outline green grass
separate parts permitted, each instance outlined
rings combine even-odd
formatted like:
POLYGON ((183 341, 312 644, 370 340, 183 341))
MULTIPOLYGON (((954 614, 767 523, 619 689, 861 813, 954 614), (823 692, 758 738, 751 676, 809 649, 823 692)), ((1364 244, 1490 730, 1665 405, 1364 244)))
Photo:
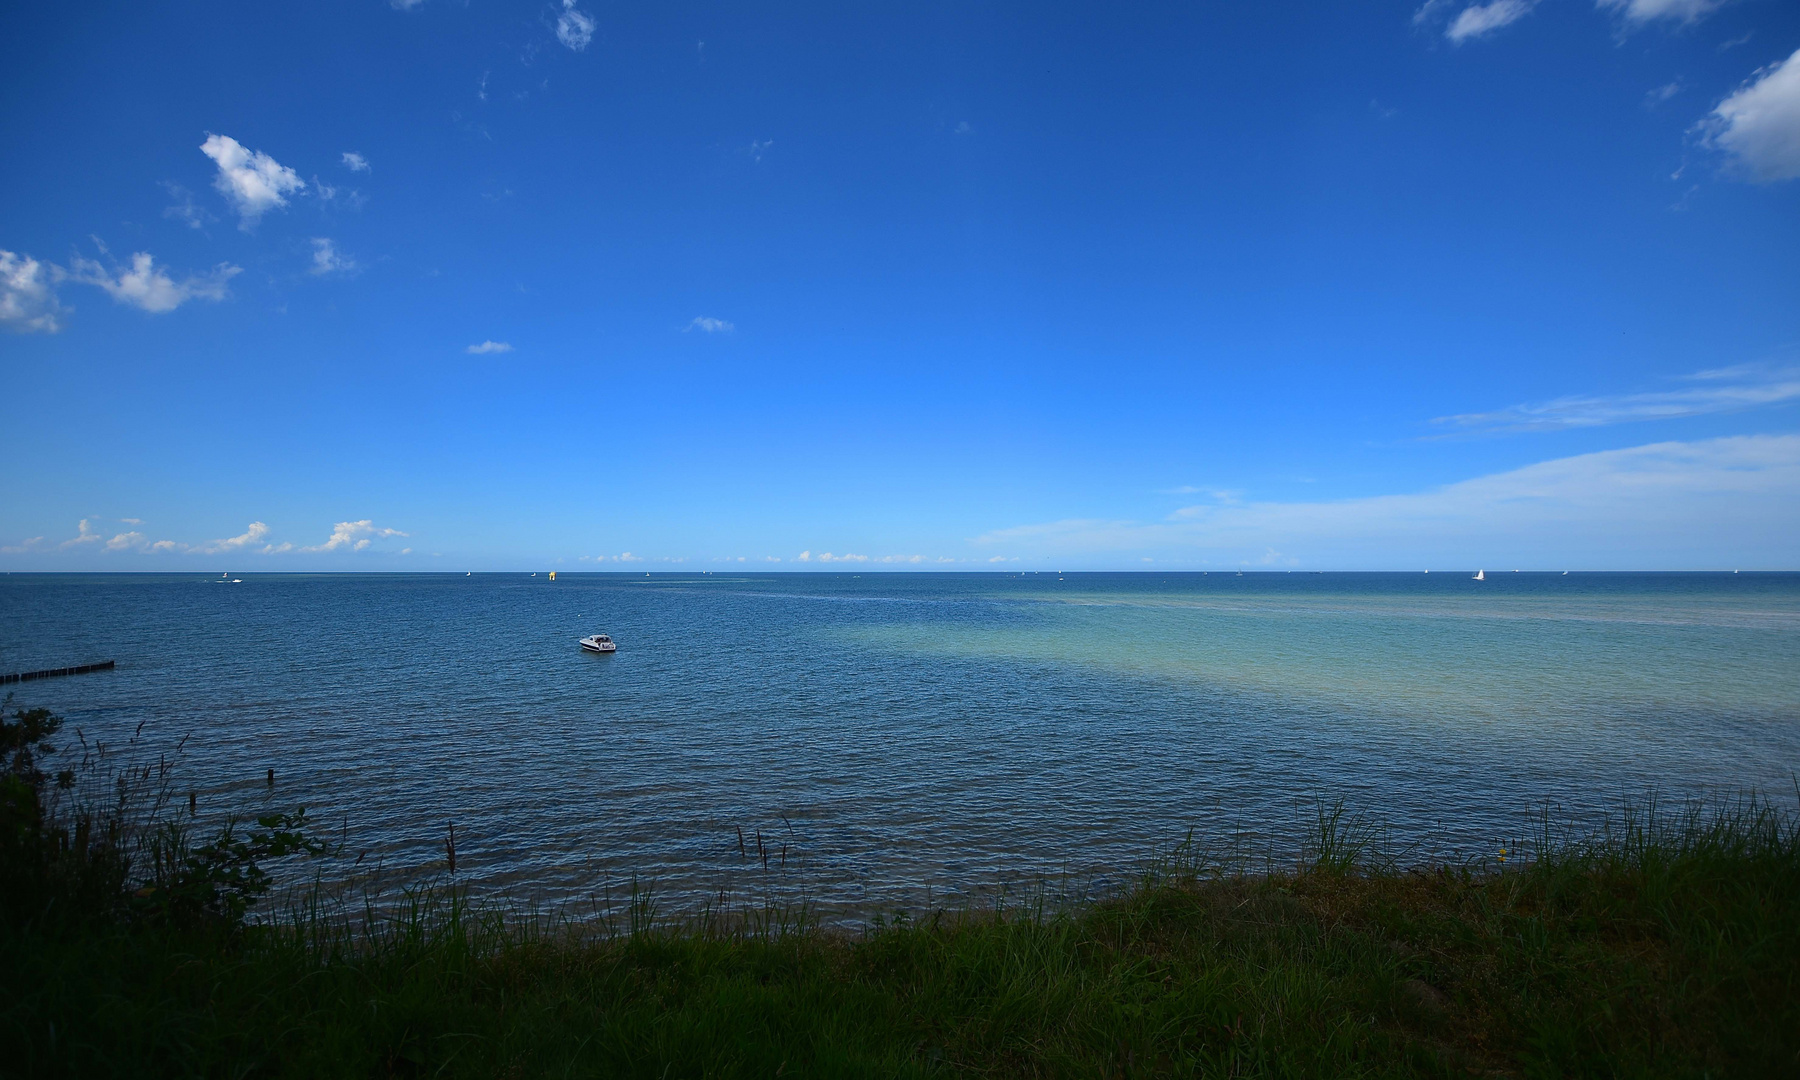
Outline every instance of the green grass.
POLYGON ((1800 1077, 1800 827, 1791 813, 1751 800, 1723 808, 1639 811, 1594 834, 1541 835, 1523 864, 1403 869, 1381 859, 1369 833, 1337 812, 1323 811, 1308 862, 1296 871, 1248 873, 1234 860, 1208 862, 1187 845, 1116 900, 1071 909, 1038 904, 899 920, 847 935, 764 914, 657 921, 642 904, 618 927, 557 925, 476 906, 456 891, 423 891, 376 920, 314 906, 250 929, 118 921, 67 928, 8 925, 0 942, 0 1071, 24 1075, 618 1077, 921 1076, 1509 1076, 1800 1077))

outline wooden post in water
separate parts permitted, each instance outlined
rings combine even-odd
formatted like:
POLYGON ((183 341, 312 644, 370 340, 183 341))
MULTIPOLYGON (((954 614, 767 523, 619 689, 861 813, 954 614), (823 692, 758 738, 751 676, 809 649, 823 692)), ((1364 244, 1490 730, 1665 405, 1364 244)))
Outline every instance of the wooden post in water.
POLYGON ((43 678, 82 674, 115 668, 116 661, 109 660, 99 663, 50 669, 21 673, 0 675, 0 685, 34 680, 43 678))

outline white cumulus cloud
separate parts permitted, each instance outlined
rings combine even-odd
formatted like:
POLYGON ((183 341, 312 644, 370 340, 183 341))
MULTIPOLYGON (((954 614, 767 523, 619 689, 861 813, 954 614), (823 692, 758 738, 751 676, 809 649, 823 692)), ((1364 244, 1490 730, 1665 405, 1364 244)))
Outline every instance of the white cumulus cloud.
POLYGON ((214 185, 226 198, 240 216, 240 227, 248 230, 268 210, 287 205, 287 195, 305 190, 306 184, 293 169, 281 165, 266 153, 250 150, 229 136, 209 134, 199 149, 217 164, 218 172, 214 185))
POLYGON ((505 353, 513 351, 514 347, 509 343, 490 340, 485 340, 481 343, 469 345, 465 351, 472 355, 484 355, 505 353))
POLYGON ((348 548, 352 550, 364 550, 371 546, 374 540, 395 537, 408 537, 408 533, 396 529, 377 527, 369 518, 353 522, 341 522, 336 524, 331 535, 323 544, 299 549, 310 552, 334 551, 348 548))
POLYGON ((555 29, 558 40, 566 47, 577 52, 584 50, 591 42, 595 28, 595 22, 593 18, 575 7, 575 0, 562 0, 562 9, 557 20, 555 29))
POLYGON ((55 267, 10 251, 0 250, 0 324, 19 332, 54 333, 61 329, 63 317, 66 313, 60 304, 53 288, 53 279, 57 272, 55 267))
POLYGON ((1764 183, 1800 178, 1800 49, 1786 59, 1757 71, 1745 84, 1719 104, 1702 124, 1709 142, 1731 155, 1740 171, 1751 180, 1764 183))
POLYGON ((729 332, 735 329, 734 324, 725 320, 704 316, 700 316, 693 319, 683 332, 689 332, 695 330, 710 334, 714 333, 729 332))
POLYGON ((221 554, 242 551, 264 543, 270 532, 270 527, 261 521, 250 522, 243 534, 233 537, 211 540, 190 549, 197 554, 221 554))
POLYGON ((362 154, 352 151, 347 151, 342 154, 342 164, 353 172, 368 172, 372 170, 368 161, 362 154))
POLYGON ((104 538, 100 533, 94 530, 88 518, 79 520, 77 536, 63 542, 58 546, 62 548, 69 548, 88 544, 101 542, 104 538))
POLYGON ((190 299, 221 300, 229 295, 229 280, 241 272, 241 268, 222 262, 207 275, 191 275, 179 281, 171 277, 166 268, 158 267, 150 253, 140 252, 132 255, 130 268, 116 266, 110 271, 95 261, 79 258, 73 259, 68 275, 70 280, 101 287, 116 301, 153 313, 169 312, 190 299))

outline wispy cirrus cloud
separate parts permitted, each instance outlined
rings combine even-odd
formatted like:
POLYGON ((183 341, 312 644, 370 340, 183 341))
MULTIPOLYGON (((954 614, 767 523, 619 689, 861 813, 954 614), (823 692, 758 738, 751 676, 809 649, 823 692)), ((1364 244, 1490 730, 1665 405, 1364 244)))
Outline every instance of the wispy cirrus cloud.
POLYGON ((1162 561, 1205 565, 1336 566, 1368 569, 1495 565, 1552 565, 1623 569, 1759 565, 1793 567, 1795 535, 1800 534, 1800 435, 1731 437, 1693 442, 1667 442, 1556 459, 1414 493, 1336 500, 1191 507, 1164 520, 1071 519, 990 531, 972 542, 1010 554, 1109 561, 1152 554, 1162 561))
MULTIPOLYGON (((1444 37, 1456 44, 1488 35, 1525 17, 1537 6, 1538 0, 1491 0, 1469 3, 1464 0, 1427 0, 1414 12, 1413 21, 1416 25, 1443 25, 1444 37)), ((1598 9, 1618 12, 1626 26, 1634 28, 1658 21, 1692 23, 1725 4, 1729 0, 1595 0, 1598 9)))
POLYGON ((736 329, 734 324, 726 320, 705 316, 701 316, 693 319, 684 330, 684 332, 698 331, 709 334, 730 332, 736 329))
POLYGON ((473 344, 467 347, 465 351, 471 355, 489 355, 506 353, 514 351, 514 347, 509 343, 489 339, 477 344, 473 344))
POLYGON ((1462 10, 1450 23, 1446 29, 1445 36, 1453 42, 1460 43, 1466 40, 1491 33, 1520 19, 1529 13, 1535 5, 1535 0, 1492 0, 1488 3, 1473 5, 1462 10))
POLYGON ((1157 494, 1186 495, 1205 495, 1222 503, 1236 503, 1244 493, 1241 489, 1229 489, 1187 485, 1182 485, 1177 487, 1159 490, 1157 494))
POLYGON ((1413 23, 1420 26, 1444 23, 1444 37, 1454 43, 1459 44, 1469 39, 1482 36, 1515 22, 1529 13, 1536 4, 1536 0, 1491 0, 1485 3, 1467 4, 1452 17, 1447 17, 1456 5, 1453 0, 1428 0, 1414 12, 1413 23))
POLYGON ((241 229, 250 230, 265 212, 288 205, 288 196, 305 190, 306 184, 293 169, 282 165, 266 153, 250 150, 231 137, 210 133, 199 149, 218 166, 215 186, 239 215, 241 229))
POLYGON ((1567 396, 1540 403, 1516 405, 1494 411, 1437 417, 1431 423, 1465 433, 1491 433, 1553 431, 1644 421, 1676 419, 1780 404, 1800 399, 1800 367, 1775 367, 1760 365, 1743 365, 1704 371, 1682 377, 1680 389, 1620 395, 1567 396))
POLYGON ((164 218, 181 222, 194 230, 201 229, 214 218, 197 203, 192 192, 178 184, 164 182, 163 187, 176 202, 164 208, 163 214, 164 218))
POLYGON ((1595 0, 1600 8, 1616 10, 1630 23, 1642 24, 1660 20, 1694 22, 1722 6, 1728 0, 1595 0))
POLYGON ((354 259, 338 250, 333 240, 326 238, 311 238, 311 244, 313 249, 311 265, 308 272, 316 276, 325 276, 334 274, 352 275, 359 269, 359 265, 354 259))
POLYGON ((558 16, 555 26, 556 37, 563 45, 573 51, 581 52, 591 43, 596 24, 593 18, 576 7, 576 0, 562 0, 562 9, 558 16))

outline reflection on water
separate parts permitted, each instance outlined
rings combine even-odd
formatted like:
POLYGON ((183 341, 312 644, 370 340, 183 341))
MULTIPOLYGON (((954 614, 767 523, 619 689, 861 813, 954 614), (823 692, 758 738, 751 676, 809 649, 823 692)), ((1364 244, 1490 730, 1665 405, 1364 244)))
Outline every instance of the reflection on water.
POLYGON ((1654 788, 1668 796, 1756 787, 1790 799, 1800 759, 1800 575, 1500 575, 1475 584, 1464 574, 611 576, 251 575, 223 587, 199 576, 7 576, 0 579, 0 671, 118 658, 117 672, 23 685, 20 702, 53 706, 89 733, 112 739, 147 719, 147 732, 192 735, 183 767, 211 804, 256 797, 266 767, 279 770, 278 797, 341 823, 351 847, 402 871, 438 860, 446 823, 456 821, 460 879, 556 902, 642 877, 675 907, 727 888, 847 905, 942 898, 976 885, 1067 873, 1079 888, 1127 870, 1192 827, 1279 836, 1317 795, 1372 808, 1422 851, 1480 850, 1548 802, 1587 815, 1654 788), (616 656, 582 654, 574 639, 598 631, 620 641, 616 656))

